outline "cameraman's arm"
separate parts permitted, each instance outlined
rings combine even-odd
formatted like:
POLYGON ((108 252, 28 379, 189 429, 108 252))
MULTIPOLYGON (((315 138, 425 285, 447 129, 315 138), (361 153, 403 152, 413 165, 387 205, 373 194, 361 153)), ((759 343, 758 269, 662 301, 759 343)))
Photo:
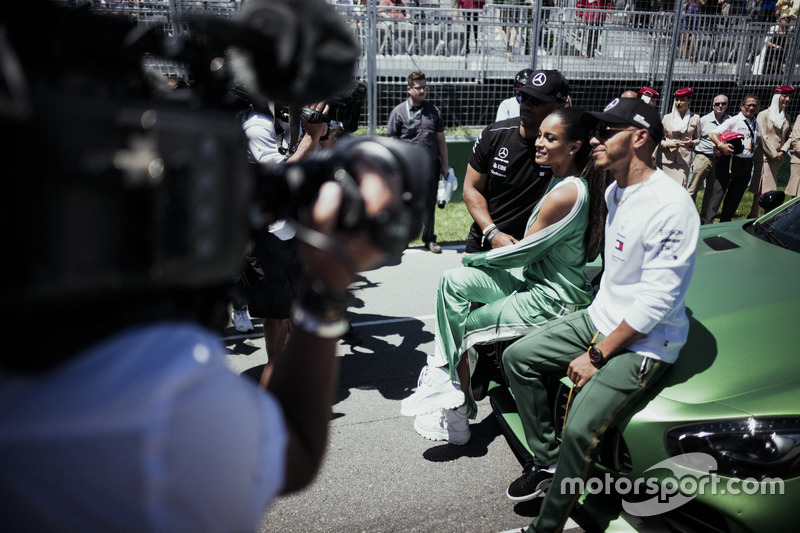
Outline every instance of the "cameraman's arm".
MULTIPOLYGON (((305 330, 302 324, 295 324, 283 353, 276 362, 268 387, 281 404, 289 437, 286 454, 284 493, 300 490, 313 480, 322 462, 325 451, 337 370, 336 355, 337 339, 324 338, 305 330)), ((321 187, 318 200, 314 207, 313 218, 316 230, 333 237, 341 250, 349 256, 355 268, 361 270, 372 267, 383 255, 371 242, 366 234, 352 235, 332 235, 341 196, 341 189, 333 182, 327 182, 321 187)), ((338 260, 323 252, 304 245, 301 249, 309 277, 322 282, 329 293, 344 293, 355 275, 338 260)), ((399 195, 391 192, 380 177, 374 174, 371 180, 365 177, 360 184, 367 211, 371 215, 387 206, 399 195)))
MULTIPOLYGON (((310 123, 303 119, 302 124, 305 134, 301 139, 294 153, 284 161, 287 162, 297 162, 316 152, 319 147, 321 138, 327 133, 328 127, 328 123, 310 123)), ((327 115, 329 109, 324 101, 312 105, 306 106, 327 115)))

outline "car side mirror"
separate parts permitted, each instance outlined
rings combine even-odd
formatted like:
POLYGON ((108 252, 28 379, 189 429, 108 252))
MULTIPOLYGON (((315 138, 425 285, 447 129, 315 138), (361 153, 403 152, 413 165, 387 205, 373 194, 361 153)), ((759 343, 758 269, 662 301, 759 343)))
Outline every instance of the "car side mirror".
POLYGON ((783 203, 786 195, 784 191, 774 190, 766 193, 761 196, 758 201, 758 205, 767 213, 779 206, 783 203))

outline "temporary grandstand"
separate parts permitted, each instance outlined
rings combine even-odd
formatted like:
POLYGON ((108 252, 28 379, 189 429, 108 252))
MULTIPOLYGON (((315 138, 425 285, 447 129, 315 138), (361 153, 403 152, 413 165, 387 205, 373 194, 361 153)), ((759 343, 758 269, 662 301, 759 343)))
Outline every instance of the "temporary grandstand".
MULTIPOLYGON (((776 85, 800 85, 800 37, 796 20, 788 24, 759 21, 745 13, 733 15, 690 15, 683 12, 681 0, 662 11, 638 11, 630 9, 632 2, 620 0, 614 10, 596 11, 601 24, 588 26, 575 6, 576 0, 539 0, 519 6, 489 2, 480 10, 453 9, 450 0, 405 0, 406 7, 380 7, 377 0, 329 0, 347 21, 361 45, 362 53, 355 75, 367 83, 370 97, 361 121, 364 132, 379 133, 386 122, 390 108, 406 97, 405 82, 407 74, 418 69, 426 73, 430 89, 429 98, 441 108, 451 135, 471 136, 493 120, 500 101, 511 96, 513 76, 523 68, 560 70, 571 83, 573 104, 596 110, 626 90, 649 86, 661 92, 661 113, 670 111, 672 90, 683 87, 694 88, 693 109, 707 113, 714 94, 726 93, 734 103, 750 92, 766 100, 776 85), (763 54, 765 42, 781 42, 781 54, 763 54), (597 44, 595 53, 589 53, 589 36, 595 31, 597 44)), ((156 24, 179 36, 181 16, 199 12, 230 16, 237 12, 243 0, 94 0, 93 7, 132 14, 142 24, 156 24)), ((154 64, 165 74, 182 74, 180 65, 154 64)), ((72 0, 59 3, 79 4, 81 0, 72 0)))

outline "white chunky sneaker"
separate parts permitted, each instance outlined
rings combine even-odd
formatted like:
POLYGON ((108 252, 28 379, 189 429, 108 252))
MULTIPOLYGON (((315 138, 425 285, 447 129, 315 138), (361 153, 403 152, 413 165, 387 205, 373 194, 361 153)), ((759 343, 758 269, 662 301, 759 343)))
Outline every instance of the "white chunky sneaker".
POLYGON ((419 377, 417 389, 413 394, 401 401, 401 416, 416 416, 437 411, 441 409, 454 409, 464 404, 465 400, 464 394, 457 385, 451 381, 448 370, 443 367, 433 367, 426 365, 422 370, 419 377))
POLYGON ((436 441, 443 440, 455 445, 462 445, 467 443, 470 438, 470 431, 468 422, 466 405, 463 405, 456 409, 440 409, 435 412, 417 416, 414 423, 414 428, 420 435, 428 439, 436 441))
POLYGON ((254 327, 248 315, 247 307, 240 310, 234 309, 232 315, 232 320, 236 331, 243 333, 254 331, 254 327))

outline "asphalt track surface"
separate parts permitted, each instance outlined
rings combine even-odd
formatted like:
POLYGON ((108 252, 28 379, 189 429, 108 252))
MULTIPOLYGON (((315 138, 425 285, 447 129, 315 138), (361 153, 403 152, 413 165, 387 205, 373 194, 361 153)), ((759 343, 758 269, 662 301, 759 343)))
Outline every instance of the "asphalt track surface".
MULTIPOLYGON (((518 531, 529 524, 539 502, 515 504, 505 497, 506 488, 521 472, 521 467, 502 435, 487 398, 478 403, 478 417, 470 423, 471 439, 464 447, 431 441, 419 436, 413 428, 413 418, 400 416, 400 400, 413 392, 427 355, 433 351, 435 299, 439 277, 446 269, 459 267, 464 246, 445 247, 439 256, 422 249, 407 249, 399 263, 387 264, 361 274, 352 287, 355 300, 348 314, 363 342, 356 346, 339 342, 340 371, 338 391, 333 407, 328 453, 322 471, 311 487, 303 492, 276 500, 266 517, 262 532, 466 532, 470 533, 518 531)), ((263 363, 266 358, 260 322, 255 321, 256 330, 249 334, 239 334, 231 327, 225 341, 229 351, 229 364, 237 373, 263 363)))

